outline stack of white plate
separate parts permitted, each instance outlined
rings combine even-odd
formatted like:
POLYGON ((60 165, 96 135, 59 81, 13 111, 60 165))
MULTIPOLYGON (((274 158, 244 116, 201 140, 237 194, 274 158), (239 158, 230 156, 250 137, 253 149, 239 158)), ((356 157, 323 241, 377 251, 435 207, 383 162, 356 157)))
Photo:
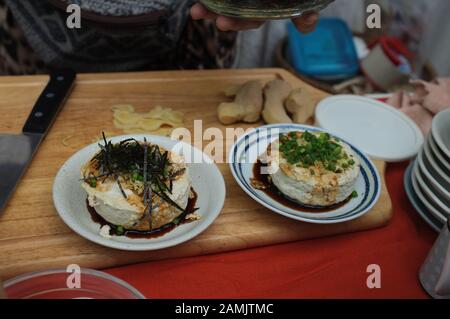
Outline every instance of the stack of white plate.
POLYGON ((427 223, 439 232, 450 217, 450 109, 438 114, 433 121, 432 130, 427 139, 421 151, 414 162, 412 162, 405 175, 405 188, 410 200, 418 212, 427 223))

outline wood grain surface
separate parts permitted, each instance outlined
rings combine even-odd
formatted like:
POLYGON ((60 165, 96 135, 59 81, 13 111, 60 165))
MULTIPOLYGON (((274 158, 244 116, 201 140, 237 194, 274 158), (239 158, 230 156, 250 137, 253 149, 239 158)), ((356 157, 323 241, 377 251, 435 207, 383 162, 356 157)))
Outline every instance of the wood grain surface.
MULTIPOLYGON (((372 229, 386 225, 392 217, 392 204, 384 182, 381 199, 370 213, 355 221, 336 225, 314 225, 294 221, 271 212, 250 199, 234 181, 227 164, 219 165, 226 181, 227 195, 225 206, 219 217, 211 227, 198 237, 182 245, 165 250, 149 252, 127 252, 106 248, 90 242, 73 233, 58 216, 52 201, 52 186, 55 175, 64 162, 79 149, 89 144, 104 130, 121 135, 121 130, 114 130, 111 107, 116 104, 133 104, 137 111, 144 111, 158 105, 170 107, 185 112, 185 126, 191 129, 195 120, 203 119, 203 128, 214 127, 225 129, 216 119, 216 106, 226 99, 222 92, 226 87, 255 79, 266 81, 279 77, 289 80, 294 87, 302 87, 311 92, 315 99, 320 100, 328 95, 311 87, 284 70, 278 69, 260 69, 255 70, 200 71, 156 72, 101 74, 80 74, 73 92, 42 145, 0 219, 0 278, 6 279, 25 272, 66 266, 73 263, 90 268, 102 268, 153 260, 215 253, 314 238, 372 229)), ((45 76, 22 76, 18 77, 0 77, 0 133, 19 134, 26 119, 40 93, 49 79, 45 76)), ((378 161, 377 165, 383 177, 385 164, 378 161)))

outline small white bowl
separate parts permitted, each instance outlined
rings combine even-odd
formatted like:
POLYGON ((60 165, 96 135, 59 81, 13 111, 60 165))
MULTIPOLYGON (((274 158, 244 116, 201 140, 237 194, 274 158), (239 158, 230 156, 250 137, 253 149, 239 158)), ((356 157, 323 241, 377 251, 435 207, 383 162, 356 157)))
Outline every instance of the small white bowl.
MULTIPOLYGON (((450 207, 450 193, 446 188, 442 186, 439 182, 430 172, 427 168, 428 167, 424 164, 423 157, 426 154, 422 151, 418 156, 417 160, 419 165, 419 169, 422 175, 422 176, 427 184, 435 193, 438 198, 442 200, 443 203, 450 207)), ((427 149, 427 144, 424 149, 424 150, 427 149)))
POLYGON ((80 169, 97 152, 99 148, 97 143, 92 144, 79 151, 66 161, 56 176, 53 187, 53 196, 54 204, 60 217, 72 230, 88 240, 107 247, 124 250, 135 251, 144 251, 161 249, 175 246, 192 239, 207 229, 219 215, 223 207, 226 194, 224 179, 219 169, 209 157, 200 150, 186 143, 172 140, 166 137, 150 135, 136 134, 137 135, 117 136, 109 139, 114 143, 133 138, 142 141, 146 138, 150 143, 158 144, 166 149, 174 151, 175 144, 183 147, 176 152, 194 159, 203 159, 203 163, 193 163, 189 165, 193 188, 198 194, 196 206, 200 209, 196 212, 201 216, 200 220, 177 227, 163 236, 152 238, 129 238, 125 236, 114 236, 110 238, 105 238, 100 235, 100 225, 92 220, 85 203, 87 195, 80 185, 80 169))
POLYGON ((447 217, 450 217, 450 207, 442 202, 430 188, 423 177, 418 164, 416 164, 416 169, 415 167, 414 175, 420 188, 422 191, 423 195, 425 195, 433 206, 438 209, 439 212, 447 217))
POLYGON ((137 290, 126 282, 106 273, 90 269, 81 268, 80 275, 82 288, 68 288, 67 283, 68 276, 73 273, 68 273, 66 269, 55 269, 35 272, 26 274, 7 280, 4 284, 5 291, 9 299, 145 299, 145 297, 137 290))
POLYGON ((441 165, 446 174, 450 177, 450 161, 447 160, 444 155, 435 142, 432 134, 429 134, 428 141, 429 148, 432 154, 435 158, 434 158, 438 164, 443 164, 441 165))
POLYGON ((450 109, 446 109, 448 110, 443 111, 436 115, 433 121, 432 127, 432 131, 433 137, 439 147, 445 155, 448 161, 450 161, 450 109))

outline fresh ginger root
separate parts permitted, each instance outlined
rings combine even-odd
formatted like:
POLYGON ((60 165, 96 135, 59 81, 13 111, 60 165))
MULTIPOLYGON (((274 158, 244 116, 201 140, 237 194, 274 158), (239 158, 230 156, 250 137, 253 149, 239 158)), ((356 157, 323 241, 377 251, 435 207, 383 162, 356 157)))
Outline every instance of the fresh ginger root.
POLYGON ((283 80, 276 79, 268 83, 264 91, 265 97, 265 102, 264 109, 262 114, 264 119, 267 124, 288 123, 292 123, 291 119, 288 115, 284 107, 284 103, 290 94, 292 90, 291 85, 287 82, 283 80))
POLYGON ((231 96, 235 95, 235 101, 231 103, 221 103, 218 108, 218 117, 221 123, 227 125, 236 123, 242 121, 249 123, 257 122, 260 118, 263 105, 263 87, 261 81, 249 81, 238 89, 234 89, 226 93, 227 95, 231 96))
POLYGON ((293 122, 301 124, 305 123, 314 116, 316 105, 317 104, 312 97, 309 92, 303 89, 298 88, 291 92, 285 103, 286 108, 288 112, 292 114, 293 118, 293 122))

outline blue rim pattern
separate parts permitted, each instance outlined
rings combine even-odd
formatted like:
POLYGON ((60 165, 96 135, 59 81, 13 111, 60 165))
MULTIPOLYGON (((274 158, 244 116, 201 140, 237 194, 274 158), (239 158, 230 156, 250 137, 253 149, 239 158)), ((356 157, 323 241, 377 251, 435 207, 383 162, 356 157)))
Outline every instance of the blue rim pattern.
MULTIPOLYGON (((230 156, 231 161, 230 164, 233 174, 238 180, 245 191, 253 196, 261 202, 271 206, 263 196, 251 186, 249 182, 244 176, 243 169, 243 165, 255 165, 250 163, 243 163, 243 159, 247 157, 248 152, 256 145, 258 146, 260 142, 265 142, 269 143, 273 137, 272 131, 277 129, 279 134, 297 130, 315 132, 326 132, 323 130, 309 126, 299 125, 272 125, 254 129, 242 138, 237 141, 233 147, 230 156), (251 138, 256 136, 256 140, 250 142, 251 138), (261 134, 262 130, 266 134, 261 134)), ((343 142, 347 143, 360 158, 361 162, 365 164, 361 166, 361 173, 364 180, 365 188, 364 195, 355 208, 336 216, 331 216, 325 217, 320 214, 314 214, 318 217, 309 216, 305 217, 292 213, 286 209, 283 210, 283 213, 297 219, 300 217, 315 222, 329 222, 327 223, 337 222, 344 219, 349 220, 359 217, 368 211, 375 203, 378 199, 381 193, 381 187, 378 173, 370 160, 360 151, 352 145, 339 137, 343 142), (373 180, 373 190, 371 193, 369 175, 373 180)))

